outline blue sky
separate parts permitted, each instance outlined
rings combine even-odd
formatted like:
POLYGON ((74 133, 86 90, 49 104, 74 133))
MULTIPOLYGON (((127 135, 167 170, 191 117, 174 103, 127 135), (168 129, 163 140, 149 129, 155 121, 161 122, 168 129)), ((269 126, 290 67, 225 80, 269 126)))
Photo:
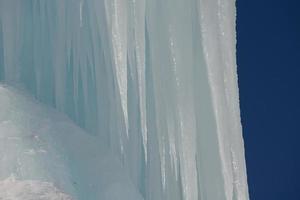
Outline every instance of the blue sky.
POLYGON ((238 39, 237 50, 240 96, 241 112, 246 152, 246 158, 248 174, 248 179, 250 195, 252 200, 300 200, 300 0, 237 0, 237 35, 238 39))

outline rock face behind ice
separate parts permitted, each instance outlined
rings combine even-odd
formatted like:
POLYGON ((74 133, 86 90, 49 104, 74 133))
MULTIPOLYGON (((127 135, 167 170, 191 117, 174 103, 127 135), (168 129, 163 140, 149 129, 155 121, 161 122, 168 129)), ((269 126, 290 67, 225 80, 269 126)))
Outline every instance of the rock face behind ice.
POLYGON ((23 92, 10 87, 4 87, 0 85, 0 200, 72 200, 78 199, 87 200, 128 200, 138 200, 143 199, 131 182, 127 173, 118 160, 112 154, 107 152, 104 144, 99 144, 94 137, 87 134, 64 115, 37 102, 23 92))

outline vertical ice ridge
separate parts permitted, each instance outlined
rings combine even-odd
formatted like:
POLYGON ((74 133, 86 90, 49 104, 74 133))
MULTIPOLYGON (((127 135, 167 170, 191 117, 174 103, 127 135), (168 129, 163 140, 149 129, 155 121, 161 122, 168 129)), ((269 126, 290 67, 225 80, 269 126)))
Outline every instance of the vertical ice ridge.
POLYGON ((81 0, 79 6, 80 20, 80 27, 84 26, 83 25, 83 10, 84 2, 85 1, 81 0))
MULTIPOLYGON (((4 72, 5 74, 4 67, 4 60, 3 47, 4 49, 3 40, 2 22, 1 19, 2 19, 0 16, 0 81, 3 81, 4 77, 4 72)), ((1 5, 1 1, 0 4, 1 7, 2 7, 1 5)), ((0 8, 0 9, 1 12, 1 8, 0 8)))
POLYGON ((119 88, 122 106, 126 128, 126 133, 128 138, 128 114, 127 91, 127 19, 127 6, 124 1, 118 0, 113 0, 111 5, 112 9, 111 13, 112 13, 112 41, 114 56, 115 67, 116 71, 116 75, 119 88))
POLYGON ((211 91, 214 110, 214 114, 216 119, 218 151, 220 155, 221 163, 221 168, 224 184, 225 195, 225 199, 229 200, 233 198, 231 198, 232 187, 230 179, 231 179, 229 170, 226 161, 226 157, 224 139, 224 132, 226 135, 226 131, 224 125, 220 119, 222 118, 222 107, 220 107, 220 96, 219 91, 223 92, 219 87, 223 84, 219 82, 219 75, 218 70, 222 71, 221 67, 222 65, 220 62, 219 54, 214 54, 213 51, 218 51, 219 47, 219 37, 217 36, 218 32, 214 31, 219 29, 216 27, 209 27, 208 24, 213 24, 217 26, 218 24, 217 16, 213 16, 218 14, 218 1, 210 1, 202 0, 200 5, 202 16, 203 41, 206 62, 208 70, 208 75, 210 87, 211 91), (213 34, 213 37, 209 36, 213 34))
MULTIPOLYGON (((235 1, 228 2, 221 0, 209 2, 205 0, 201 0, 202 5, 206 9, 202 8, 202 23, 204 28, 203 33, 204 43, 204 47, 206 54, 206 60, 208 68, 210 83, 213 99, 216 119, 218 130, 220 152, 222 163, 222 168, 224 180, 224 184, 226 195, 226 199, 231 200, 233 197, 233 187, 231 183, 234 181, 234 175, 229 151, 231 144, 234 148, 243 143, 241 136, 241 130, 234 124, 239 123, 239 119, 234 116, 240 116, 235 110, 234 113, 230 110, 227 109, 236 104, 236 100, 230 99, 229 94, 236 96, 237 87, 236 76, 236 67, 236 63, 232 62, 232 55, 226 55, 226 49, 230 46, 232 50, 236 47, 232 45, 235 41, 235 34, 231 31, 234 30, 234 17, 225 16, 228 13, 235 13, 235 1), (215 24, 215 28, 213 28, 207 24, 215 24), (220 52, 213 55, 214 49, 220 52), (215 40, 213 42, 211 35, 214 35, 215 40), (210 13, 206 12, 210 9, 210 13), (231 91, 227 90, 229 89, 234 89, 231 91)), ((239 199, 248 199, 248 195, 246 189, 241 187, 236 192, 244 195, 237 198, 239 199)), ((244 153, 243 150, 239 153, 239 158, 236 162, 237 165, 244 165, 244 153)), ((242 182, 241 184, 247 188, 246 178, 244 170, 244 175, 241 176, 242 182)))
POLYGON ((148 131, 146 121, 147 121, 146 116, 146 75, 145 64, 146 66, 145 59, 145 37, 144 39, 145 33, 145 1, 143 0, 136 2, 136 0, 132 0, 134 24, 134 34, 135 48, 136 60, 138 75, 138 79, 139 97, 141 129, 143 138, 143 144, 145 155, 145 161, 147 162, 148 158, 147 153, 147 147, 148 131))

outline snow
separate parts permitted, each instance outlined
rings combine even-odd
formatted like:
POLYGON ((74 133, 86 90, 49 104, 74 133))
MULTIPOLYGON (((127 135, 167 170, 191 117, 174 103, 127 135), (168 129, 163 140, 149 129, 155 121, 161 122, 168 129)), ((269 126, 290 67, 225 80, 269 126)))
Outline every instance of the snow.
POLYGON ((71 0, 51 0, 46 1, 32 0, 0 0, 0 80, 8 86, 1 86, 0 109, 0 138, 2 142, 0 149, 0 180, 5 180, 12 174, 16 174, 16 180, 24 181, 37 180, 53 184, 63 192, 81 200, 108 199, 183 200, 209 199, 240 200, 249 200, 240 114, 235 53, 235 0, 71 0))

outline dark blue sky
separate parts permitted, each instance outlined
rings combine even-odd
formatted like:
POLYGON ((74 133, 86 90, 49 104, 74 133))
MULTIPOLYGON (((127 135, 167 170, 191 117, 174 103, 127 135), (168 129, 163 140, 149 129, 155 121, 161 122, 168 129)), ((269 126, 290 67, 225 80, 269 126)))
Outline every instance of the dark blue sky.
POLYGON ((237 35, 238 39, 237 50, 240 96, 242 121, 244 134, 250 196, 252 200, 300 200, 300 0, 237 0, 237 35))

